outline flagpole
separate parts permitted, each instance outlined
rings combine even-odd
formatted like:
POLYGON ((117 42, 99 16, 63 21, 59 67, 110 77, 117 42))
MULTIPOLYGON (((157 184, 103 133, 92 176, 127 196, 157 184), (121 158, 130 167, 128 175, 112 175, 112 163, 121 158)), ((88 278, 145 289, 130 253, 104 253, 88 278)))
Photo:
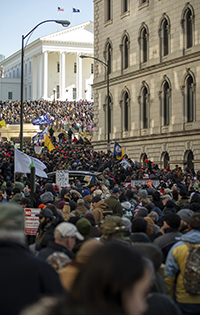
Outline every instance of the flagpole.
POLYGON ((72 27, 73 25, 73 6, 72 8, 72 27))
MULTIPOLYGON (((58 5, 57 8, 57 20, 59 20, 59 16, 58 5)), ((59 31, 59 24, 57 24, 57 31, 59 31)))

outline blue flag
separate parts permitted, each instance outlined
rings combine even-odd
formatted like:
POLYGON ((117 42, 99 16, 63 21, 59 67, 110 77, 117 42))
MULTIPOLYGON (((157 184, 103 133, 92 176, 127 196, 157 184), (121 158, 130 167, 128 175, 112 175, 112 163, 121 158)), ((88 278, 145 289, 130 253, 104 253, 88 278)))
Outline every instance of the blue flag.
POLYGON ((42 139, 44 139, 44 135, 47 134, 48 134, 48 128, 46 127, 45 129, 38 133, 33 137, 32 136, 32 141, 34 141, 38 140, 38 141, 42 139))
POLYGON ((113 154, 115 156, 119 159, 123 159, 122 158, 124 154, 124 151, 122 147, 115 141, 114 145, 113 154))
POLYGON ((73 8, 73 13, 80 13, 80 10, 78 9, 73 8))
POLYGON ((51 122, 51 121, 48 116, 47 114, 43 114, 42 116, 35 118, 32 122, 33 125, 43 125, 50 124, 51 122))

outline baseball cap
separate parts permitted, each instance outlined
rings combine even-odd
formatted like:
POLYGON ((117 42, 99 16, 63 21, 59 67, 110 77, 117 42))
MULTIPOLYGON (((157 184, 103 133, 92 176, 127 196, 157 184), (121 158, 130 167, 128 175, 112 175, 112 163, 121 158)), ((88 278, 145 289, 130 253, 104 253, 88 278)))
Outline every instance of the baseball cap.
POLYGON ((118 189, 120 188, 115 187, 110 191, 113 193, 120 193, 122 192, 118 189))
POLYGON ((172 197, 168 194, 166 194, 162 196, 161 199, 167 199, 172 200, 172 197))
POLYGON ((84 237, 79 233, 77 228, 74 224, 67 222, 63 222, 59 224, 55 229, 56 230, 60 233, 63 238, 68 237, 74 237, 74 236, 80 240, 84 240, 84 237))
POLYGON ((50 209, 44 208, 46 209, 42 209, 39 215, 38 213, 36 216, 41 217, 47 217, 53 219, 54 217, 53 213, 50 209))

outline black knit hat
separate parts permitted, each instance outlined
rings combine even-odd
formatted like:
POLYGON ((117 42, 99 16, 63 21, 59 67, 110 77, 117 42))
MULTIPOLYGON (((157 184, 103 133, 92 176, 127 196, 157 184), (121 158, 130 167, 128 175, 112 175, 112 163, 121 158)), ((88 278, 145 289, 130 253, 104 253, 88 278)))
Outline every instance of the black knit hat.
POLYGON ((164 221, 172 228, 179 228, 181 221, 180 217, 178 217, 180 216, 174 213, 169 213, 171 214, 167 214, 165 217, 164 221))

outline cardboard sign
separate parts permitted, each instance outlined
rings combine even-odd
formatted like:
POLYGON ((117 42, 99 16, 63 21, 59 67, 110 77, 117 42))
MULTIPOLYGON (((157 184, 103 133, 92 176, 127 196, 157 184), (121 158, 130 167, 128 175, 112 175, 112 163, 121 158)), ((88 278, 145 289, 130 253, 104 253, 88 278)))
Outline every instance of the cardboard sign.
POLYGON ((132 180, 131 182, 131 186, 136 186, 134 185, 139 186, 147 185, 149 182, 152 182, 152 185, 155 187, 159 186, 160 182, 159 180, 132 180))
POLYGON ((39 214, 41 210, 42 209, 26 208, 24 209, 25 217, 25 234, 28 235, 36 235, 38 229, 39 223, 39 217, 36 217, 36 214, 39 214))
POLYGON ((57 170, 56 173, 56 183, 60 185, 61 187, 65 187, 65 186, 69 185, 69 174, 68 170, 57 170))

